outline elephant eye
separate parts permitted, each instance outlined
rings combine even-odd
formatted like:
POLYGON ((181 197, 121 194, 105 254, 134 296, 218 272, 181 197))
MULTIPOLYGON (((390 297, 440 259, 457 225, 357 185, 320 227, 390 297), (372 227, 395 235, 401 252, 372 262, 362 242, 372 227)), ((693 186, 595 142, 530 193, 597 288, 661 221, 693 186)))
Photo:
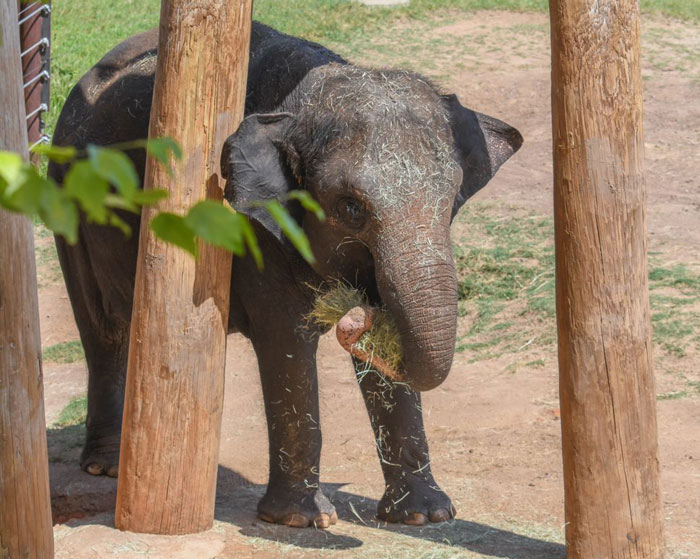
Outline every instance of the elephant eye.
POLYGON ((344 197, 338 201, 337 208, 339 216, 345 224, 352 228, 358 229, 365 223, 365 213, 363 205, 356 199, 348 197, 344 197))

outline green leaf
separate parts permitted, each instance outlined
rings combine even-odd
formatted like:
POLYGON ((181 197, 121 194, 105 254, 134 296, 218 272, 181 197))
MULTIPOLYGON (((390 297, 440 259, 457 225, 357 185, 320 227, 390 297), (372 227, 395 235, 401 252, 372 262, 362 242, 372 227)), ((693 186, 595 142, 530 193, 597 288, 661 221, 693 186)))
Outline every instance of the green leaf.
POLYGON ((77 236, 79 217, 78 211, 75 203, 70 199, 66 193, 53 184, 43 190, 38 214, 50 230, 57 234, 63 235, 69 244, 75 244, 77 241, 77 236))
POLYGON ((88 156, 93 168, 97 174, 115 186, 118 191, 128 200, 132 199, 138 188, 139 179, 132 162, 123 152, 109 148, 103 148, 90 144, 87 148, 88 156))
POLYGON ((109 219, 108 223, 112 226, 117 227, 126 237, 130 237, 132 233, 131 227, 120 217, 114 212, 109 212, 109 219))
POLYGON ((121 196, 113 194, 108 194, 105 198, 105 205, 110 208, 121 209, 133 213, 138 214, 140 213, 140 209, 137 205, 121 196))
POLYGON ((288 193, 288 199, 293 199, 299 201, 303 208, 314 213, 319 221, 325 221, 326 217, 325 213, 321 207, 307 191, 299 190, 293 190, 288 193))
POLYGON ((262 269, 264 265, 262 253, 258 244, 254 230, 247 217, 241 213, 236 214, 239 218, 241 230, 245 243, 250 251, 251 254, 256 263, 258 269, 262 269))
POLYGON ((245 242, 244 242, 240 215, 220 203, 210 200, 204 200, 192 207, 185 218, 187 225, 200 237, 207 243, 223 248, 239 256, 245 256, 245 242))
POLYGON ((0 186, 4 182, 5 186, 14 182, 18 179, 23 166, 25 163, 21 156, 15 152, 3 151, 0 150, 0 186))
POLYGON ((185 218, 171 213, 164 212, 157 215, 150 223, 150 227, 156 236, 162 240, 180 247, 196 257, 197 251, 195 233, 186 223, 185 218))
POLYGON ((132 196, 131 201, 136 204, 142 206, 150 206, 155 204, 164 199, 168 198, 169 194, 168 190, 158 189, 139 190, 132 196))
POLYGON ((29 164, 25 164, 13 182, 8 184, 3 194, 2 205, 13 211, 29 215, 37 213, 45 189, 52 187, 56 188, 52 180, 42 177, 34 167, 29 164))
POLYGON ((273 218, 280 226, 283 232, 289 239, 305 260, 309 263, 314 263, 315 261, 308 239, 301 228, 281 204, 277 199, 265 202, 264 206, 273 218))
POLYGON ((106 224, 109 211, 104 203, 109 192, 109 186, 106 180, 95 172, 91 163, 85 160, 72 164, 64 181, 65 192, 71 197, 77 201, 89 219, 99 224, 106 224))
POLYGON ((63 164, 73 160, 77 157, 78 153, 76 148, 72 146, 64 146, 50 145, 41 143, 34 146, 31 150, 33 153, 45 156, 49 159, 57 163, 63 164))
POLYGON ((179 145, 172 139, 164 136, 163 138, 159 138, 148 140, 145 146, 148 154, 155 158, 161 163, 171 177, 174 174, 170 162, 171 155, 178 160, 182 160, 182 151, 179 145))

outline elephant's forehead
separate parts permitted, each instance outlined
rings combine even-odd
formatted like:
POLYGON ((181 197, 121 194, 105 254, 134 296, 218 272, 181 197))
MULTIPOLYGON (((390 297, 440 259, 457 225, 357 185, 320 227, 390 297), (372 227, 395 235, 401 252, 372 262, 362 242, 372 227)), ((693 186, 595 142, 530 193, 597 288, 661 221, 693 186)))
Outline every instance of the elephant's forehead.
POLYGON ((452 200, 457 191, 458 166, 453 157, 451 147, 438 135, 427 135, 419 141, 410 141, 398 134, 394 140, 386 135, 377 134, 370 139, 357 163, 357 169, 361 184, 378 205, 391 208, 414 207, 418 204, 430 211, 440 211, 446 200, 452 200))

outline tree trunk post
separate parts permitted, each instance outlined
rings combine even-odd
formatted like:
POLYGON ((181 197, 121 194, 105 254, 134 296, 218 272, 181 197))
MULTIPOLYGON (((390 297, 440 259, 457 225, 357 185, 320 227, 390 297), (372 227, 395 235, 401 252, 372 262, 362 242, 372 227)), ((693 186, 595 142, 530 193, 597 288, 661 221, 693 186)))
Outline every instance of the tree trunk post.
MULTIPOLYGON (((154 210, 143 210, 132 320, 115 521, 118 529, 161 534, 182 534, 204 531, 213 525, 224 381, 224 370, 231 269, 231 255, 210 247, 202 247, 197 262, 183 251, 156 239, 147 226, 154 210)), ((172 178, 149 157, 146 169, 145 188, 158 187, 169 189, 170 196, 161 209, 182 214, 196 202, 207 197, 222 200, 224 184, 219 169, 221 147, 226 138, 236 130, 244 114, 252 8, 252 0, 162 0, 156 81, 149 133, 151 138, 169 136, 181 145, 185 157, 172 178)))
POLYGON ((643 164, 642 85, 640 66, 640 23, 639 0, 550 0, 552 43, 552 87, 555 227, 560 386, 568 559, 659 559, 665 556, 659 478, 655 390, 653 372, 648 282, 645 210, 646 199, 643 164))
MULTIPOLYGON (((53 557, 53 534, 51 514, 43 391, 37 286, 32 223, 27 218, 0 210, 0 556, 4 559, 45 559, 53 557)), ((0 2, 0 149, 17 152, 27 158, 27 135, 16 2, 0 2)))

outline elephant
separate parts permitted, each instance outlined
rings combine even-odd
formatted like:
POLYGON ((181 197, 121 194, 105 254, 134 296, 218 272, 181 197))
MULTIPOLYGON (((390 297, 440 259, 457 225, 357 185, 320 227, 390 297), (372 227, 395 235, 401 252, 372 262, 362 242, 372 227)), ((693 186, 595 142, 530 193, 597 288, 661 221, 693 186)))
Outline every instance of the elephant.
MULTIPOLYGON (((357 375, 376 439, 386 487, 376 515, 382 520, 417 525, 448 520, 456 514, 452 503, 433 478, 423 423, 420 392, 436 387, 445 379, 453 362, 457 324, 457 284, 449 227, 459 208, 491 179, 500 166, 518 150, 523 140, 518 130, 496 119, 463 107, 454 94, 441 94, 429 80, 414 72, 394 69, 372 69, 354 65, 324 47, 254 22, 252 27, 245 118, 221 148, 221 172, 226 181, 224 198, 249 217, 265 258, 261 271, 250 256, 236 259, 231 282, 229 330, 250 338, 259 362, 269 440, 269 482, 257 510, 261 520, 293 526, 326 528, 338 520, 334 507, 319 487, 320 434, 316 354, 320 331, 305 320, 317 291, 332 281, 342 281, 364 291, 371 305, 387 307, 397 325, 404 350, 405 382, 393 384, 377 373, 357 375), (312 266, 303 260, 257 200, 280 199, 308 236, 316 261, 312 266), (321 221, 285 195, 294 188, 307 190, 323 207, 328 219, 321 221)), ((81 218, 78 243, 72 246, 56 237, 59 258, 89 369, 86 439, 81 458, 81 467, 91 474, 117 476, 126 366, 138 246, 137 235, 126 240, 118 229, 92 224, 81 218)), ((109 145, 147 137, 157 54, 157 29, 130 37, 103 57, 73 88, 57 121, 54 145, 109 145)), ((127 151, 143 181, 146 152, 135 149, 127 151)), ((53 162, 48 172, 60 185, 67 168, 53 162)), ((140 216, 123 214, 133 231, 139 231, 140 216)), ((366 374, 367 364, 354 361, 355 369, 366 374)))

